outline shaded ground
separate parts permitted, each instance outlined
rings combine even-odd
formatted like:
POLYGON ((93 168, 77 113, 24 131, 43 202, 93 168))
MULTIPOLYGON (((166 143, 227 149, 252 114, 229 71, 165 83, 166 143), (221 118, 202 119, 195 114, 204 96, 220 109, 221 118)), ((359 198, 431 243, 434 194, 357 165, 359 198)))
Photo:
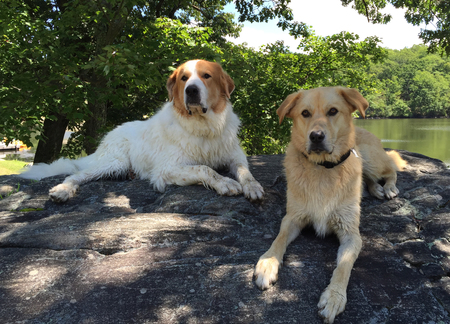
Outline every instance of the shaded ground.
MULTIPOLYGON (((338 242, 334 236, 318 239, 312 230, 307 230, 288 247, 278 283, 264 293, 257 289, 252 279, 253 268, 258 259, 269 247, 276 234, 285 211, 285 184, 282 172, 282 156, 257 156, 250 158, 253 174, 264 186, 266 193, 263 202, 251 203, 243 197, 221 197, 201 186, 171 187, 163 194, 155 192, 147 181, 135 180, 93 182, 82 186, 77 196, 65 204, 55 204, 47 198, 48 189, 62 181, 63 177, 53 177, 37 182, 0 175, 0 277, 0 323, 323 323, 317 314, 317 304, 322 290, 327 286, 335 265, 338 242)), ((450 323, 450 171, 439 161, 408 152, 400 152, 409 163, 405 172, 399 173, 400 196, 392 201, 380 201, 365 194, 362 204, 361 229, 364 245, 350 278, 346 311, 335 319, 337 323, 450 323)))

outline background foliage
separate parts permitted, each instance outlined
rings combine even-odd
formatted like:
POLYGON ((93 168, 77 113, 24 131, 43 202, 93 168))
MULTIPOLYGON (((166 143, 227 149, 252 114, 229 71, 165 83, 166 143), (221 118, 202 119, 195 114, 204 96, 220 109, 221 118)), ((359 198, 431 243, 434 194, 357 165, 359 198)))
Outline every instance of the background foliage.
POLYGON ((406 9, 405 18, 408 22, 416 26, 426 25, 420 31, 419 36, 428 47, 429 52, 437 52, 443 54, 450 55, 450 1, 444 0, 349 0, 340 0, 344 6, 350 5, 361 14, 366 16, 368 20, 373 23, 388 23, 392 17, 388 14, 383 14, 381 10, 390 4, 396 8, 406 9))
POLYGON ((429 54, 425 45, 416 45, 411 48, 406 48, 402 50, 387 50, 388 55, 385 62, 371 65, 368 72, 377 84, 377 91, 367 96, 371 107, 368 111, 367 117, 450 117, 450 61, 448 57, 442 57, 436 54, 429 54))
MULTIPOLYGON (((268 1, 235 0, 239 21, 266 21, 277 18, 279 27, 298 38, 298 49, 294 54, 280 42, 255 49, 228 42, 225 37, 238 35, 241 27, 223 7, 232 0, 193 1, 189 0, 172 1, 160 0, 70 0, 1 0, 0 5, 0 137, 19 138, 30 146, 33 136, 39 140, 34 162, 49 162, 61 156, 75 157, 83 150, 89 154, 93 152, 104 134, 122 122, 150 117, 167 99, 165 84, 168 75, 181 63, 190 59, 200 58, 220 62, 236 83, 236 89, 232 96, 234 108, 242 121, 240 137, 247 154, 263 154, 282 153, 289 138, 290 121, 279 125, 275 110, 287 95, 301 88, 335 85, 355 87, 368 97, 373 107, 371 116, 437 116, 448 115, 448 59, 427 55, 425 46, 412 48, 410 53, 387 51, 379 47, 379 40, 376 36, 361 41, 356 34, 343 32, 327 37, 318 37, 306 24, 294 22, 288 0, 268 1), (62 141, 66 129, 74 131, 67 145, 62 148, 62 141), (387 65, 380 64, 387 56, 387 65)), ((381 0, 371 1, 354 1, 355 8, 361 12, 363 3, 373 8, 363 12, 375 22, 384 22, 389 19, 378 15, 377 10, 387 2, 381 0)))

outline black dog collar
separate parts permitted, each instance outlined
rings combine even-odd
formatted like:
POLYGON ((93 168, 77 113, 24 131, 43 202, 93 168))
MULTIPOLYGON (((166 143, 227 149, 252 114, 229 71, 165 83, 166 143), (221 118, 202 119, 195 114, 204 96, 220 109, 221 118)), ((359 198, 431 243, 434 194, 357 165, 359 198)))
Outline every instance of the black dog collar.
MULTIPOLYGON (((333 168, 342 163, 349 157, 352 152, 357 158, 358 156, 355 150, 353 148, 348 151, 348 152, 341 156, 340 160, 337 162, 336 163, 327 161, 320 163, 315 163, 318 165, 323 166, 328 169, 329 169, 333 168)), ((307 157, 304 153, 303 155, 307 158, 307 157)))

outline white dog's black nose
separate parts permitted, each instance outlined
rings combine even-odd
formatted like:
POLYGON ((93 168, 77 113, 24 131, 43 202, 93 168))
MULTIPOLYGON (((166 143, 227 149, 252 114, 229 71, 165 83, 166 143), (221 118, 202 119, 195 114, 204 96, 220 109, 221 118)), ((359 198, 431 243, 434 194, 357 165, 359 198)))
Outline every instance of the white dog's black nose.
POLYGON ((186 99, 186 103, 188 104, 192 104, 197 105, 195 104, 200 104, 200 92, 199 88, 195 85, 190 85, 185 89, 186 99))
POLYGON ((316 144, 320 143, 325 139, 325 135, 324 132, 320 131, 312 131, 310 134, 310 138, 311 142, 316 144))
POLYGON ((203 114, 207 112, 207 107, 204 106, 201 101, 201 94, 200 89, 197 85, 191 84, 185 88, 185 96, 186 110, 187 108, 189 114, 192 115, 192 113, 203 113, 203 114), (195 109, 195 111, 192 110, 195 109))

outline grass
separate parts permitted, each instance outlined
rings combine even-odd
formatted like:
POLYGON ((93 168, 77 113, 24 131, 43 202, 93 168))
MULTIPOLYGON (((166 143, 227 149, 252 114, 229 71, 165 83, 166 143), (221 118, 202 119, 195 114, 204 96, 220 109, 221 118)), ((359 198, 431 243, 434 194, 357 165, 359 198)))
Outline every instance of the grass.
POLYGON ((0 176, 3 175, 18 174, 21 169, 28 163, 23 161, 13 160, 0 160, 0 176))
POLYGON ((15 193, 20 191, 20 183, 17 184, 17 189, 15 189, 7 193, 5 197, 4 198, 1 194, 0 196, 0 200, 8 197, 15 193))

